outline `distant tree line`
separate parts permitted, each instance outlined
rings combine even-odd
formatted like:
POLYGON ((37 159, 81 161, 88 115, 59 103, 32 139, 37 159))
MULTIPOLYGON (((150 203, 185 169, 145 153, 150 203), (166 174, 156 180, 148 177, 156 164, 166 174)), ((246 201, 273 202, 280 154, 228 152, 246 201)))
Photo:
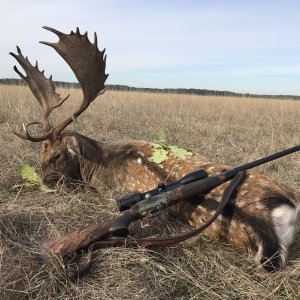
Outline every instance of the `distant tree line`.
MULTIPOLYGON (((235 97, 263 98, 272 99, 285 99, 300 100, 300 96, 292 95, 267 95, 244 93, 238 93, 227 91, 223 91, 202 89, 188 88, 190 89, 184 88, 180 88, 176 89, 170 88, 161 89, 157 88, 140 88, 132 87, 124 85, 107 85, 107 90, 120 91, 131 91, 135 92, 158 93, 174 94, 191 95, 218 96, 235 97)), ((79 83, 72 82, 54 81, 54 85, 57 87, 68 88, 80 88, 79 83)), ((0 84, 5 85, 25 85, 24 81, 20 79, 15 79, 5 78, 0 80, 0 84)))

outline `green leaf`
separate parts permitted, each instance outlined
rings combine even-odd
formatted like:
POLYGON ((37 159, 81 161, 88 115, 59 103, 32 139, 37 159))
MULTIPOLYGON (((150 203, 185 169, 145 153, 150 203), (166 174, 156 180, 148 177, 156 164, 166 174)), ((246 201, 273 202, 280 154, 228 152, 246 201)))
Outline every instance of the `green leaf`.
POLYGON ((25 180, 25 183, 21 185, 17 185, 13 186, 14 189, 21 188, 31 189, 32 188, 40 187, 40 190, 46 193, 51 193, 56 191, 49 188, 44 184, 43 183, 42 177, 38 174, 35 168, 36 167, 31 166, 28 164, 24 164, 19 167, 19 174, 22 179, 25 180))
POLYGON ((151 144, 154 149, 163 149, 164 148, 163 145, 157 143, 153 143, 151 144))
POLYGON ((181 148, 175 145, 170 145, 169 148, 172 154, 176 157, 181 159, 185 159, 187 156, 191 156, 193 153, 183 148, 181 148))
POLYGON ((167 144, 167 136, 165 131, 161 130, 162 131, 159 131, 157 135, 157 139, 160 144, 167 144))
POLYGON ((41 176, 37 173, 35 167, 31 166, 28 164, 22 164, 19 168, 19 175, 20 175, 22 179, 26 180, 28 182, 33 185, 40 185, 42 184, 42 180, 41 176))
POLYGON ((153 162, 160 164, 161 163, 168 159, 168 155, 169 151, 177 158, 181 159, 185 159, 187 157, 192 155, 193 153, 183 148, 179 148, 178 146, 173 145, 169 145, 167 142, 167 136, 165 131, 161 130, 157 135, 157 142, 150 145, 153 147, 153 153, 151 158, 153 162))
POLYGON ((154 148, 153 153, 151 157, 151 160, 156 163, 159 164, 165 161, 168 157, 168 151, 162 148, 158 148, 160 149, 155 149, 154 148))
POLYGON ((40 187, 41 191, 45 192, 46 193, 52 193, 56 192, 56 190, 48 188, 45 184, 42 184, 40 187))

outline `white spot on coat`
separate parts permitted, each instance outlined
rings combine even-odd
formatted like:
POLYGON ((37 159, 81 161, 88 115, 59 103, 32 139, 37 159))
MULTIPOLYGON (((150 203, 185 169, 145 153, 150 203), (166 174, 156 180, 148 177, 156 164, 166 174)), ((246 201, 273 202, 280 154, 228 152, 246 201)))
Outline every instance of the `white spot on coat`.
POLYGON ((248 190, 243 190, 245 191, 241 191, 240 194, 242 196, 246 195, 248 192, 248 190))

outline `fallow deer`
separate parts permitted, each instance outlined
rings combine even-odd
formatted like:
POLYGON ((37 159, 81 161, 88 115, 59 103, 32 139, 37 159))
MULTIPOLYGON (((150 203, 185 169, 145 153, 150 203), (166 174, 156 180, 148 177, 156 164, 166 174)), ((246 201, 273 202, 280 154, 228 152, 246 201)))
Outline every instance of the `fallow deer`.
MULTIPOLYGON (((151 144, 145 141, 132 141, 122 144, 110 144, 97 141, 72 131, 63 130, 74 120, 80 116, 97 97, 105 91, 105 82, 108 76, 105 74, 106 58, 103 51, 98 50, 96 32, 93 43, 90 42, 86 33, 82 35, 77 27, 77 31, 66 34, 49 27, 43 27, 59 37, 58 43, 40 42, 55 49, 69 65, 77 78, 83 93, 83 99, 79 109, 55 128, 48 120, 52 110, 61 106, 68 96, 63 99, 57 94, 51 76, 48 80, 36 66, 31 65, 28 59, 22 55, 21 51, 17 46, 17 54, 10 53, 19 63, 27 74, 23 75, 15 66, 14 70, 23 78, 42 107, 43 111, 41 119, 24 126, 25 134, 15 133, 20 138, 34 142, 42 142, 41 153, 41 168, 46 175, 52 172, 60 174, 73 179, 80 179, 97 190, 104 182, 107 186, 120 188, 129 192, 143 192, 155 188, 159 182, 170 182, 174 181, 198 168, 202 168, 210 175, 226 170, 230 167, 221 164, 209 162, 206 158, 196 153, 184 159, 178 159, 171 153, 163 163, 159 164, 155 163, 151 159, 153 149, 151 144), (27 128, 38 123, 42 128, 42 134, 38 136, 32 136, 27 128)), ((246 179, 237 192, 234 200, 217 220, 206 230, 204 234, 214 240, 221 240, 243 250, 247 250, 254 254, 257 262, 263 265, 266 270, 270 271, 286 267, 288 249, 300 227, 300 195, 295 191, 291 191, 265 176, 254 172, 247 172, 246 179)), ((173 211, 177 217, 183 219, 193 226, 200 226, 211 217, 221 199, 223 191, 228 184, 224 184, 206 195, 177 206, 173 211)))

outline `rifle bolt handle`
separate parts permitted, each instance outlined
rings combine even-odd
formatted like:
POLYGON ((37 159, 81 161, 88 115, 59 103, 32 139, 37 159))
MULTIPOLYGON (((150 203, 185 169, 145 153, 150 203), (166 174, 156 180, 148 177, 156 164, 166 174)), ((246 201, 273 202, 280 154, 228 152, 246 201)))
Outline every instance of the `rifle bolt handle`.
POLYGON ((149 193, 147 193, 144 198, 146 199, 150 199, 151 198, 151 194, 149 193))

